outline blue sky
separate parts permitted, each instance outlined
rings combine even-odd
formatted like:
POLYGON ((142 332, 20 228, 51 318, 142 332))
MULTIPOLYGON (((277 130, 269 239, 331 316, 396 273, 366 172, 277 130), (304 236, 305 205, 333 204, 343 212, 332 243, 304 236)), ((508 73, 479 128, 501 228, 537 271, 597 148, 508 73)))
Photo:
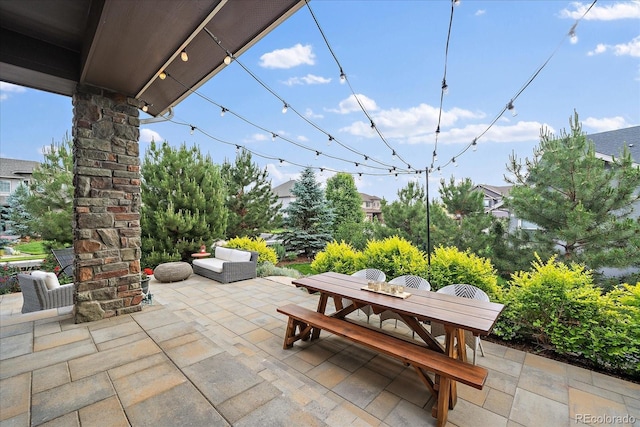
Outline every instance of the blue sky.
MULTIPOLYGON (((445 47, 451 7, 450 1, 314 0, 309 3, 349 81, 340 84, 340 72, 307 7, 302 8, 197 91, 217 105, 193 94, 175 108, 173 121, 141 126, 141 150, 145 150, 151 140, 198 146, 217 163, 235 159, 236 144, 253 151, 253 161, 268 169, 273 186, 298 177, 304 164, 316 168, 317 179, 323 182, 336 171, 353 172, 359 191, 393 200, 410 179, 424 183, 424 174, 389 174, 389 168, 423 170, 431 165, 433 150, 437 149, 436 169, 430 176, 430 195, 436 197, 440 178, 470 178, 477 184, 503 185, 510 153, 530 157, 543 127, 557 133, 569 127, 569 119, 577 110, 585 132, 592 133, 640 125, 640 1, 598 1, 576 28, 576 40, 567 36, 572 26, 592 2, 462 0, 454 10, 446 72, 448 91, 439 110, 445 63, 445 47), (514 102, 517 115, 505 112, 490 129, 490 124, 550 56, 549 62, 514 102), (370 128, 370 121, 355 101, 350 86, 384 138, 370 128), (277 94, 276 98, 238 64, 242 64, 277 94), (476 151, 461 152, 479 135, 476 151), (284 115, 282 99, 292 107, 284 115), (221 117, 219 104, 231 111, 221 117), (436 129, 440 115, 440 131, 436 144, 436 129), (336 138, 330 145, 327 133, 336 138), (308 119, 303 121, 292 109, 308 119)), ((42 161, 42 147, 71 133, 72 99, 4 83, 0 83, 0 157, 42 161)))

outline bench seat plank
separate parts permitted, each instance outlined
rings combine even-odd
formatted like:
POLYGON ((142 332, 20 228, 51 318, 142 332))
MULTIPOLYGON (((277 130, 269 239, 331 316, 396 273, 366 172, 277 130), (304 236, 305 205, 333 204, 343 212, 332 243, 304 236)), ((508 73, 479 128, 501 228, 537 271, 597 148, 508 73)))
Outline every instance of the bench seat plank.
MULTIPOLYGON (((294 304, 290 304, 283 307, 278 308, 277 311, 299 321, 317 328, 351 340, 390 356, 400 359, 402 362, 419 367, 436 374, 468 385, 477 389, 483 389, 488 373, 485 368, 467 363, 429 349, 416 343, 409 342, 347 321, 331 317, 325 315, 294 304)), ((285 337, 285 348, 290 348, 294 342, 286 342, 289 337, 285 337)))

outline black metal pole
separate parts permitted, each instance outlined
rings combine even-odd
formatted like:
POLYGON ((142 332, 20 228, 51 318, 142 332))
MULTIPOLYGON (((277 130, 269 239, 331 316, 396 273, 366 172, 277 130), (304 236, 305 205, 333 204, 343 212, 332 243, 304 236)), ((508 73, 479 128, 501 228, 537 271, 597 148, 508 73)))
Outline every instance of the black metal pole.
POLYGON ((430 211, 429 188, 429 168, 427 167, 425 168, 426 186, 426 205, 427 239, 427 247, 428 265, 427 280, 430 281, 431 256, 431 252, 430 229, 430 211))

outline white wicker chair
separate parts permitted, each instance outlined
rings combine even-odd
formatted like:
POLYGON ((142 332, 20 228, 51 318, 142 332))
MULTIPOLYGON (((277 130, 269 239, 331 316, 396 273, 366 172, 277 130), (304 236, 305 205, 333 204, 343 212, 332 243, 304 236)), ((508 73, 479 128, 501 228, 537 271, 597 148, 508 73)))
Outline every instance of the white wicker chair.
POLYGON ((19 274, 17 275, 23 298, 23 302, 22 313, 26 313, 30 312, 55 308, 69 306, 74 304, 74 293, 75 287, 74 283, 63 285, 55 289, 49 290, 46 285, 44 279, 26 274, 19 274))
MULTIPOLYGON (((351 276, 356 277, 366 278, 367 280, 371 280, 380 282, 384 282, 386 280, 386 276, 384 272, 378 269, 369 268, 360 270, 352 274, 351 276)), ((365 306, 358 310, 360 310, 367 315, 367 323, 369 323, 369 318, 373 311, 370 306, 365 306)), ((353 301, 346 299, 342 299, 343 306, 350 305, 353 301)))
MULTIPOLYGON (((428 291, 432 290, 431 289, 430 283, 425 279, 421 277, 413 275, 404 275, 392 279, 389 283, 391 284, 402 285, 406 288, 418 289, 428 291)), ((380 327, 382 327, 382 321, 389 319, 396 319, 396 328, 397 326, 397 321, 402 320, 398 314, 389 310, 386 310, 380 314, 380 327)))
MULTIPOLYGON (((440 293, 484 301, 490 301, 488 295, 482 290, 472 285, 466 284, 454 284, 443 287, 436 292, 440 293)), ((479 336, 475 336, 469 331, 465 331, 465 343, 471 347, 471 342, 473 342, 473 364, 476 365, 476 353, 479 346, 482 356, 484 356, 484 350, 479 336)), ((443 325, 439 323, 431 322, 431 333, 434 337, 438 336, 445 335, 445 330, 443 325)))

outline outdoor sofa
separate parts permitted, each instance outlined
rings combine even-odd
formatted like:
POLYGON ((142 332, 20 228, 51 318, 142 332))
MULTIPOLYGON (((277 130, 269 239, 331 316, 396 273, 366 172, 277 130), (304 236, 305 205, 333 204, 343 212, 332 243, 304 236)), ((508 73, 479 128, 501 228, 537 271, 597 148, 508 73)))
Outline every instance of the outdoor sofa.
POLYGON ((192 264, 193 272, 198 275, 203 276, 222 283, 227 283, 254 278, 257 276, 257 266, 258 254, 257 252, 221 247, 215 247, 214 257, 195 259, 192 264))

